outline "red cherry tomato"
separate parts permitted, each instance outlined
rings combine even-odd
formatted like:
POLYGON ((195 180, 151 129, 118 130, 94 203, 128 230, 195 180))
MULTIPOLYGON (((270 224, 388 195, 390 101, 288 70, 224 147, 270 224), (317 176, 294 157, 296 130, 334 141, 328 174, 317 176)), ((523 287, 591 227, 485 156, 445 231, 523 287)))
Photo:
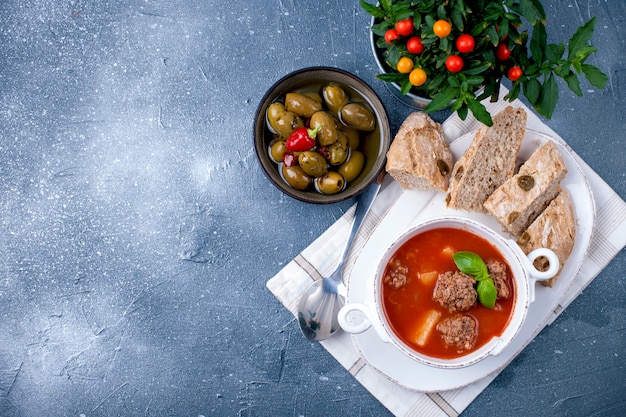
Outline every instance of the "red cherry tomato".
POLYGON ((471 52, 474 48, 475 44, 475 40, 474 39, 471 35, 467 34, 462 34, 457 38, 456 43, 456 47, 459 52, 463 53, 467 53, 471 52))
POLYGON ((461 71, 463 67, 464 63, 461 57, 460 57, 456 55, 450 55, 446 60, 445 64, 447 69, 451 72, 455 73, 461 71))
POLYGON ((416 36, 413 36, 407 40, 407 50, 412 54, 419 54, 424 51, 425 48, 422 42, 420 37, 416 36))
POLYGON ((507 77, 512 81, 517 81, 523 74, 523 72, 521 68, 517 66, 514 66, 509 69, 507 73, 507 77))
POLYGON ((511 55, 511 51, 508 47, 506 43, 501 43, 497 46, 496 51, 496 56, 498 60, 503 61, 507 60, 510 56, 511 55))
POLYGON ((386 43, 391 45, 395 41, 400 37, 398 32, 394 29, 389 29, 385 34, 385 39, 386 43))
POLYGON ((395 28, 399 35, 404 36, 410 36, 414 29, 413 19, 411 18, 407 18, 397 22, 395 25, 395 28))

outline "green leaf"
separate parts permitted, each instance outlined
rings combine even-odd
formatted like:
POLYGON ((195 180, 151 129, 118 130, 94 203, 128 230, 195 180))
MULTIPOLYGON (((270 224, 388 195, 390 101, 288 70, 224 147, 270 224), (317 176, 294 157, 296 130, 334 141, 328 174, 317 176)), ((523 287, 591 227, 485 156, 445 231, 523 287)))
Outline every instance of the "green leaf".
POLYGON ((451 77, 447 79, 449 80, 448 81, 451 86, 455 88, 458 88, 462 85, 457 77, 451 77))
POLYGON ((412 86, 412 85, 407 77, 403 82, 401 86, 401 94, 404 95, 405 95, 411 90, 412 86))
POLYGON ((453 25, 457 28, 462 32, 464 31, 464 25, 463 16, 456 7, 451 11, 450 15, 453 25))
POLYGON ((497 296, 497 290, 494 283, 492 279, 489 278, 478 282, 476 290, 478 294, 478 299, 480 303, 484 306, 488 308, 494 308, 497 296))
POLYGON ((591 38, 593 34, 596 18, 592 17, 587 23, 580 27, 576 31, 568 43, 568 60, 573 61, 578 53, 580 49, 587 45, 591 38))
POLYGON ((479 281, 488 277, 487 267, 481 257, 476 253, 468 251, 458 251, 453 254, 453 260, 461 272, 474 276, 479 281))
POLYGON ((542 89, 542 93, 536 108, 540 114, 550 119, 556 106, 558 99, 558 87, 555 79, 553 74, 551 73, 548 78, 545 82, 542 89))
POLYGON ((472 63, 467 69, 463 70, 463 73, 467 75, 477 75, 482 73, 489 69, 491 66, 491 62, 486 61, 488 62, 482 62, 472 63))
POLYGON ((435 20, 430 14, 425 16, 425 21, 427 25, 428 25, 432 33, 432 28, 435 22, 435 20))
POLYGON ((431 113, 442 110, 448 107, 453 100, 458 97, 458 90, 451 88, 447 88, 435 96, 425 109, 424 108, 425 113, 431 113))
POLYGON ((538 63, 543 62, 544 56, 544 52, 546 48, 547 40, 547 35, 544 24, 536 24, 533 28, 530 45, 531 54, 534 61, 538 63))
POLYGON ((542 85, 534 78, 527 81, 524 85, 524 95, 533 106, 536 105, 541 93, 542 85))
POLYGON ((581 89, 579 80, 577 75, 573 72, 568 72, 570 73, 563 77, 567 84, 570 89, 578 96, 582 96, 582 91, 581 89))
POLYGON ((591 53, 595 52, 598 50, 594 46, 588 45, 581 47, 577 52, 574 57, 574 62, 579 62, 581 63, 585 61, 591 53))
POLYGON ((439 19, 447 19, 447 13, 445 8, 443 4, 441 4, 437 9, 437 15, 439 19))
POLYGON ((386 82, 393 82, 397 83, 402 82, 406 75, 405 74, 397 73, 381 73, 383 74, 378 74, 375 76, 376 78, 386 82))
POLYGON ((448 38, 449 37, 445 37, 440 39, 440 49, 448 53, 450 53, 452 48, 451 44, 448 38))
MULTIPOLYGON (((464 104, 462 100, 461 101, 460 99, 453 102, 450 108, 450 110, 453 112, 459 111, 463 105, 464 104)), ((465 110, 467 113, 467 108, 465 110)))
POLYGON ((484 82, 484 77, 480 76, 468 76, 466 81, 468 85, 474 86, 481 86, 484 82))
POLYGON ((487 126, 493 126, 493 121, 490 114, 484 105, 472 97, 468 99, 467 104, 472 113, 477 120, 481 122, 487 126))
POLYGON ((457 102, 461 104, 460 105, 457 111, 457 114, 461 120, 465 120, 467 118, 468 112, 468 107, 465 106, 463 102, 459 100, 460 101, 455 102, 455 105, 457 102))
POLYGON ((534 25, 538 22, 546 23, 546 16, 544 8, 539 0, 520 0, 520 14, 525 17, 528 22, 532 25, 534 25))
POLYGON ((516 99, 519 95, 521 88, 521 83, 516 81, 513 85, 511 90, 506 94, 504 98, 510 102, 511 102, 516 99))
POLYGON ((558 44, 549 44, 545 49, 545 54, 546 58, 550 63, 554 64, 558 64, 565 51, 565 45, 562 43, 558 44))
POLYGON ((582 64, 582 70, 585 76, 590 83, 594 86, 600 89, 604 88, 609 78, 596 67, 592 65, 588 64, 582 64))
POLYGON ((383 18, 386 16, 385 15, 384 11, 380 8, 372 4, 368 3, 364 0, 359 0, 360 5, 362 9, 372 16, 376 18, 383 18))
POLYGON ((489 40, 492 44, 493 46, 497 46, 500 40, 500 39, 497 32, 495 28, 496 27, 492 25, 488 27, 487 27, 485 32, 489 40))
POLYGON ((382 6, 384 10, 390 13, 392 10, 393 0, 380 0, 379 2, 381 6, 382 6))

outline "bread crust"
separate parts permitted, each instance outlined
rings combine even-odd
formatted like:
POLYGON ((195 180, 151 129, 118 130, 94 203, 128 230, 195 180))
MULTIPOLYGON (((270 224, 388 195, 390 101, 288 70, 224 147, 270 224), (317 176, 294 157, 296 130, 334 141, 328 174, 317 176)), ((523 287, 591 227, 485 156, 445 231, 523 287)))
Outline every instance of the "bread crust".
POLYGON ((525 109, 509 106, 493 117, 493 126, 479 129, 465 153, 456 163, 452 172, 446 202, 448 207, 459 210, 484 212, 483 204, 488 197, 514 173, 515 163, 526 129, 527 115, 525 109))
POLYGON ((491 194, 484 203, 485 210, 499 221, 511 235, 518 236, 526 229, 559 193, 561 180, 565 177, 567 170, 563 159, 554 143, 549 141, 538 148, 520 168, 518 173, 506 181, 491 194))
POLYGON ((387 154, 386 171, 405 189, 434 190, 447 191, 449 183, 450 173, 453 164, 453 157, 450 151, 440 124, 431 119, 428 115, 422 112, 414 112, 409 115, 402 124, 391 145, 387 154))
MULTIPOLYGON (((560 262, 560 267, 556 276, 546 281, 539 281, 542 285, 552 287, 557 279, 562 267, 569 257, 574 246, 576 233, 576 220, 573 203, 570 194, 565 190, 560 190, 559 194, 522 234, 517 243, 526 255, 535 249, 543 247, 548 248, 555 252, 560 262)), ((539 270, 543 269, 542 264, 543 259, 540 257, 535 261, 535 265, 539 270)))

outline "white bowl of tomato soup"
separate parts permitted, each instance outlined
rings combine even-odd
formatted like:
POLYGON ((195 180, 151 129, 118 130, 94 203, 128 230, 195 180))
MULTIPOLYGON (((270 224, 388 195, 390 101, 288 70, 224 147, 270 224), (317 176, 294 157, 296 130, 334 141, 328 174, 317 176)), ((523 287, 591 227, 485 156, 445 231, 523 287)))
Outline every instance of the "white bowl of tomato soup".
POLYGON ((543 247, 525 255, 512 239, 508 239, 479 222, 467 218, 446 216, 427 220, 414 226, 394 241, 381 258, 374 276, 368 283, 370 297, 366 303, 349 303, 339 311, 339 324, 348 333, 360 333, 372 328, 383 341, 393 344, 411 358, 430 366, 445 368, 459 368, 474 364, 488 356, 500 354, 517 335, 526 317, 529 307, 534 300, 535 282, 553 277, 559 270, 559 258, 550 250, 543 247), (539 271, 533 265, 533 260, 545 256, 550 266, 546 271, 539 271))

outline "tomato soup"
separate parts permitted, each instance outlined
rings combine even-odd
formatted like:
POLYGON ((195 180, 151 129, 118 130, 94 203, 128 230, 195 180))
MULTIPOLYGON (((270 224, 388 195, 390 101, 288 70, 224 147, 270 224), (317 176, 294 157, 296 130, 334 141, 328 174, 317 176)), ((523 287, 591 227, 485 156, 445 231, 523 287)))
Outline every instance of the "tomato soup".
POLYGON ((386 318, 396 336, 415 351, 428 356, 445 359, 461 357, 481 347, 494 337, 502 334, 511 317, 515 298, 515 289, 510 267, 499 251, 486 240, 466 230, 454 228, 439 228, 423 232, 413 237, 400 246, 387 263, 381 284, 381 300, 386 318), (486 264, 498 261, 506 270, 504 276, 510 292, 505 298, 498 298, 494 308, 483 307, 478 300, 461 313, 442 307, 433 297, 439 275, 451 271, 459 271, 451 255, 459 251, 470 251, 479 255, 486 264), (473 318, 476 325, 473 346, 468 349, 459 349, 445 343, 437 328, 437 324, 446 319, 461 315, 473 318))

